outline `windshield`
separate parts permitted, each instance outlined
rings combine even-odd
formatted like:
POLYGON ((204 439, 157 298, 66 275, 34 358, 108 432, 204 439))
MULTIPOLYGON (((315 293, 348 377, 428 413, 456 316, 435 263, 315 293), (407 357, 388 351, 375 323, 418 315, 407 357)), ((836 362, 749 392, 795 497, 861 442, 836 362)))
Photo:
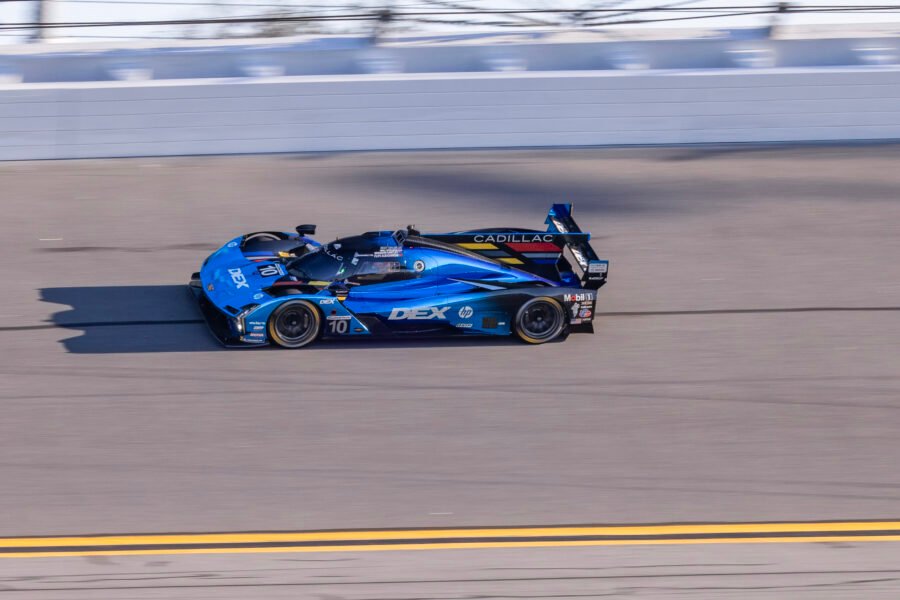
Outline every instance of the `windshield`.
POLYGON ((304 280, 334 281, 347 276, 344 272, 346 268, 344 260, 339 260, 340 256, 328 254, 320 250, 306 255, 290 263, 288 269, 290 273, 299 279, 304 280))
POLYGON ((300 257, 288 264, 289 273, 300 280, 315 281, 338 281, 353 278, 367 277, 367 282, 373 282, 388 277, 393 278, 397 272, 407 271, 402 265, 403 249, 389 233, 372 232, 358 236, 343 238, 322 246, 310 253, 300 257))
POLYGON ((363 284, 375 283, 417 277, 418 273, 406 269, 399 261, 397 256, 384 257, 366 256, 355 253, 348 256, 321 249, 297 259, 288 265, 289 273, 299 279, 306 281, 338 281, 345 280, 350 283, 363 284))

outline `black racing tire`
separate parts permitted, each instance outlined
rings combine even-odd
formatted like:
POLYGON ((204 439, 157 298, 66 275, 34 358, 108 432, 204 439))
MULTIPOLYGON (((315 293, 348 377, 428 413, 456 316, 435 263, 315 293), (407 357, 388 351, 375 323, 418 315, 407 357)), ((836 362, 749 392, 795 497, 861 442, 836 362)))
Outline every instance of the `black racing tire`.
POLYGON ((277 307, 268 320, 267 328, 270 339, 277 345, 286 348, 294 349, 303 347, 313 342, 319 337, 322 327, 322 319, 321 314, 316 306, 305 300, 293 300, 284 303, 277 307))
POLYGON ((566 328, 566 314, 562 305, 555 299, 548 297, 535 297, 524 303, 517 312, 514 325, 514 330, 517 336, 524 341, 531 344, 541 344, 549 342, 561 337, 564 333, 566 328))

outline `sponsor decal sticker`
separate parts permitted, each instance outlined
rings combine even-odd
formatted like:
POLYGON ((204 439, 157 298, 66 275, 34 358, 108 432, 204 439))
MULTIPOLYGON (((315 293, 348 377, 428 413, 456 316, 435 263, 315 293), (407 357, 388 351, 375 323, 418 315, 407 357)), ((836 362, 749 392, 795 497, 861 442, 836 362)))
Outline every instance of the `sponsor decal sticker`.
POLYGON ((261 293, 256 293, 258 294, 254 294, 253 299, 258 300, 263 298, 265 294, 261 293))
POLYGON ((606 273, 608 269, 608 262, 601 262, 599 263, 590 263, 588 269, 588 273, 606 273))
POLYGON ((228 270, 229 273, 236 288, 239 289, 244 287, 249 288, 249 285, 245 277, 240 268, 233 268, 228 270))
POLYGON ((319 304, 322 305, 331 305, 335 303, 335 299, 333 298, 325 298, 319 300, 319 304))
POLYGON ((575 257, 577 262, 580 264, 584 264, 589 262, 587 256, 576 246, 570 246, 570 250, 575 257))
POLYGON ((563 299, 567 302, 594 302, 594 292, 582 292, 584 293, 572 294, 565 294, 563 299))
POLYGON ((472 323, 457 323, 454 327, 461 328, 470 328, 474 327, 472 323))
POLYGON ((228 243, 227 246, 227 247, 232 248, 237 246, 238 245, 237 242, 231 241, 233 242, 228 243))
MULTIPOLYGON (((344 259, 343 255, 338 254, 334 252, 329 249, 329 245, 325 245, 320 248, 323 253, 333 258, 338 261, 343 261, 344 259)), ((330 245, 335 250, 339 250, 342 244, 335 243, 330 245)))
POLYGON ((488 234, 486 235, 475 235, 473 239, 476 243, 492 242, 495 243, 521 243, 544 242, 551 242, 555 239, 553 234, 488 234))
POLYGON ((400 247, 394 246, 381 246, 378 251, 374 252, 374 258, 382 258, 397 257, 401 255, 401 251, 400 247))
POLYGON ((446 319, 446 313, 452 307, 446 306, 444 307, 415 308, 395 308, 390 312, 389 320, 442 320, 446 319))
POLYGON ((462 306, 458 312, 458 316, 463 319, 467 319, 473 316, 474 312, 470 306, 462 306))

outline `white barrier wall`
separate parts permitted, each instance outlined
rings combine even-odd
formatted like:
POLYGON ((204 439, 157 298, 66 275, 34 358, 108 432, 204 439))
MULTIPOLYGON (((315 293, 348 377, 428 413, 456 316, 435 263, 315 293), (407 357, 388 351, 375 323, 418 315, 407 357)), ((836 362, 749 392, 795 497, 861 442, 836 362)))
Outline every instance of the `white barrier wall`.
POLYGON ((900 63, 900 41, 896 37, 789 39, 758 39, 758 30, 744 30, 743 35, 755 34, 757 39, 737 39, 731 37, 645 41, 601 41, 553 43, 553 36, 531 42, 491 43, 491 36, 459 43, 420 40, 415 42, 398 38, 373 45, 369 39, 324 37, 302 40, 281 39, 228 41, 217 40, 156 42, 148 48, 134 47, 135 42, 108 44, 43 44, 0 47, 0 78, 14 78, 23 83, 42 83, 121 80, 137 73, 143 78, 156 80, 272 76, 314 76, 383 73, 462 73, 513 70, 536 72, 561 71, 595 71, 637 68, 660 70, 693 69, 721 69, 753 67, 802 68, 887 65, 900 63))
POLYGON ((522 72, 359 75, 250 79, 14 84, 0 86, 0 160, 127 156, 397 149, 811 141, 900 139, 900 67, 837 67, 808 69, 740 69, 649 71, 522 72))

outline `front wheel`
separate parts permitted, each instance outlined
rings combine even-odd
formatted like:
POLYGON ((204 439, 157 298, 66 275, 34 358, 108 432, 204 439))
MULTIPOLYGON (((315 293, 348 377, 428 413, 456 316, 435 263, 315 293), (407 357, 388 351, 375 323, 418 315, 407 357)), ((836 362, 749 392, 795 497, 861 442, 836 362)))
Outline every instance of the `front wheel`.
POLYGON ((561 336, 565 328, 565 311, 557 300, 547 297, 537 297, 528 301, 520 307, 515 320, 515 332, 523 341, 534 344, 540 344, 548 342, 561 336))
POLYGON ((309 302, 304 300, 295 300, 283 303, 273 312, 268 321, 268 331, 270 339, 280 346, 287 348, 300 348, 309 344, 318 337, 321 330, 321 317, 317 308, 309 302))

